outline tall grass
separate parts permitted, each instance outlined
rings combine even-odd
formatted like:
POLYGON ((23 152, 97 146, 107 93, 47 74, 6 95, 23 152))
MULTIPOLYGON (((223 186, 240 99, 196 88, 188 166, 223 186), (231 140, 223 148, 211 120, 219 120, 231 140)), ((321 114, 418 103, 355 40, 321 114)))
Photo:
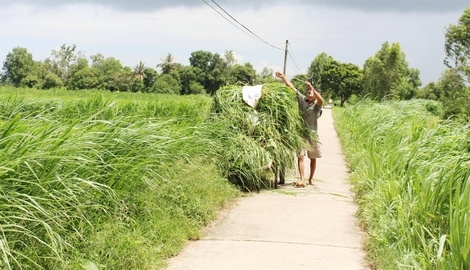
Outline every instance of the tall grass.
POLYGON ((351 179, 358 197, 360 219, 369 234, 368 247, 370 258, 378 269, 469 269, 470 233, 470 226, 468 222, 470 193, 468 189, 470 174, 470 145, 469 126, 449 121, 439 121, 437 116, 439 112, 437 102, 414 100, 403 102, 394 101, 379 103, 364 101, 348 108, 339 115, 337 109, 335 115, 336 125, 351 168, 353 172, 351 179))
POLYGON ((263 167, 272 162, 293 167, 292 155, 303 143, 302 136, 304 129, 293 93, 282 84, 265 85, 256 112, 242 102, 241 87, 227 87, 219 90, 214 98, 207 96, 179 96, 91 91, 41 90, 1 87, 0 95, 0 269, 162 269, 165 265, 165 259, 178 253, 187 240, 200 238, 200 228, 212 221, 220 209, 241 194, 240 190, 250 191, 261 188, 266 184, 263 167))
POLYGON ((88 269, 96 267, 100 269, 159 269, 165 265, 165 258, 177 253, 188 238, 199 238, 199 229, 215 218, 217 211, 240 193, 238 188, 230 184, 215 165, 221 151, 210 147, 222 145, 201 134, 218 133, 212 125, 202 125, 211 109, 212 100, 205 96, 178 99, 157 95, 145 95, 145 99, 137 95, 126 102, 105 94, 94 93, 81 97, 67 96, 56 99, 42 96, 45 92, 29 92, 20 89, 18 93, 1 95, 0 100, 0 185, 0 269, 88 269))

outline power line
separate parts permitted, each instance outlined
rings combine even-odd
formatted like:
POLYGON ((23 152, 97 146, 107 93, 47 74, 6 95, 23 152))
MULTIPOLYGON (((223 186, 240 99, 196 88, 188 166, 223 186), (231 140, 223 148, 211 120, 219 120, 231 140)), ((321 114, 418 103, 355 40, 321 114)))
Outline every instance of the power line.
MULTIPOLYGON (((288 52, 288 54, 294 64, 294 65, 297 69, 300 74, 304 74, 304 72, 302 72, 298 65, 297 65, 295 57, 293 56, 293 52, 292 47, 289 41, 290 49, 288 52)), ((310 74, 312 75, 308 78, 305 79, 310 80, 313 78, 313 74, 310 74)), ((309 75, 305 73, 305 76, 307 76, 309 75)))
POLYGON ((302 72, 298 66, 295 59, 294 58, 291 52, 292 51, 288 51, 288 55, 289 55, 291 59, 294 64, 294 65, 297 69, 299 72, 299 73, 303 73, 302 72))
MULTIPOLYGON (((213 0, 212 1, 213 3, 226 14, 234 21, 240 25, 260 41, 274 48, 284 51, 284 49, 277 47, 269 43, 257 35, 252 31, 246 27, 246 26, 241 23, 231 15, 216 2, 213 0)), ((213 9, 220 15, 226 19, 227 21, 228 19, 224 16, 218 11, 208 3, 204 0, 203 1, 213 9)), ((238 27, 230 21, 229 21, 232 25, 236 26, 239 30, 242 30, 246 35, 247 33, 238 27)))
POLYGON ((235 24, 229 19, 226 17, 220 12, 215 8, 209 4, 209 3, 204 0, 203 1, 210 7, 222 17, 226 20, 231 24, 241 31, 248 35, 254 39, 258 39, 256 37, 252 36, 241 28, 235 24))
POLYGON ((287 50, 287 46, 289 43, 286 44, 286 48, 284 49, 275 46, 269 43, 260 37, 240 22, 229 13, 216 2, 216 1, 212 0, 213 3, 228 16, 235 22, 246 30, 247 31, 245 31, 236 25, 214 7, 205 0, 203 0, 206 4, 219 14, 222 17, 233 25, 238 29, 253 38, 255 38, 264 43, 276 49, 284 51, 292 60, 299 73, 304 74, 298 66, 294 57, 291 52, 287 50))

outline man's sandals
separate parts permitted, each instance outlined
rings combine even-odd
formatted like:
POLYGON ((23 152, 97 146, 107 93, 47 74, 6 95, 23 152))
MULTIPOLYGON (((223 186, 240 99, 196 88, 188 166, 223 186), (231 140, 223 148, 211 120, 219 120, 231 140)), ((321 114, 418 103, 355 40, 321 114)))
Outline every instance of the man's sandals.
POLYGON ((306 186, 305 182, 293 182, 293 186, 296 187, 300 188, 301 187, 306 187, 306 186))

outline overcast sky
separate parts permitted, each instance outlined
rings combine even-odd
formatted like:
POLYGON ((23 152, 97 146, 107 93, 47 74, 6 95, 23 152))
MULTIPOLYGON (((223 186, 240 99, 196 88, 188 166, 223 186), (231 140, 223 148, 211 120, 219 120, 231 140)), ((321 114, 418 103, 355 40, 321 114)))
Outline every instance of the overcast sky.
POLYGON ((467 0, 284 0, 239 0, 131 0, 0 0, 0 60, 2 64, 6 56, 14 47, 24 47, 32 54, 34 59, 42 61, 50 56, 52 50, 57 49, 63 44, 74 45, 88 57, 100 53, 107 57, 114 57, 126 66, 135 67, 141 60, 148 67, 155 68, 168 53, 172 54, 177 62, 188 65, 191 52, 202 50, 223 55, 228 50, 233 50, 240 64, 249 62, 259 71, 266 67, 276 70, 283 70, 285 44, 288 39, 287 75, 291 77, 296 74, 305 73, 312 60, 319 54, 323 52, 344 63, 353 63, 362 67, 367 58, 375 55, 384 42, 399 43, 411 68, 420 69, 423 84, 439 80, 444 69, 444 31, 450 24, 456 24, 466 8, 470 6, 467 0))

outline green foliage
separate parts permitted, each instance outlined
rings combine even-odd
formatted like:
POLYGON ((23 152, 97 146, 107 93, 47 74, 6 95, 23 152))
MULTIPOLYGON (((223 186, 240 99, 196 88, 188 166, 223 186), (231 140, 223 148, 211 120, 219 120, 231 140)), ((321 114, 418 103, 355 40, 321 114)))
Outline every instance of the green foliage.
POLYGON ((170 94, 179 94, 179 92, 181 88, 177 80, 172 77, 172 76, 168 74, 165 74, 157 78, 153 86, 152 87, 151 92, 155 93, 170 94))
POLYGON ((167 56, 161 59, 162 61, 163 62, 159 64, 156 66, 161 68, 162 75, 163 74, 170 74, 177 70, 179 66, 179 64, 174 61, 174 58, 172 54, 167 54, 167 56))
POLYGON ((324 90, 331 95, 331 98, 336 99, 336 98, 340 99, 340 106, 344 106, 344 103, 354 94, 360 94, 361 90, 361 86, 363 74, 359 67, 351 63, 347 64, 343 64, 336 61, 332 61, 329 65, 323 67, 322 80, 321 84, 324 90))
POLYGON ((31 88, 40 86, 40 81, 39 76, 30 74, 21 80, 20 85, 22 87, 27 87, 31 88))
POLYGON ((325 68, 331 66, 331 65, 334 60, 332 56, 330 56, 323 52, 317 55, 310 65, 307 76, 309 76, 308 81, 312 82, 313 85, 317 86, 322 89, 323 87, 322 82, 323 80, 322 75, 325 68))
POLYGON ((14 86, 19 86, 22 80, 24 79, 34 71, 35 62, 34 61, 31 53, 29 53, 27 49, 19 47, 14 47, 12 52, 8 53, 5 60, 3 64, 4 76, 4 80, 11 83, 14 86))
POLYGON ((247 64, 243 65, 235 64, 230 69, 230 73, 228 81, 228 84, 235 85, 233 84, 247 85, 251 85, 255 82, 256 78, 256 72, 252 65, 251 64, 247 64))
POLYGON ((42 86, 43 89, 58 88, 62 87, 63 85, 63 83, 60 77, 53 73, 48 73, 45 78, 42 86))
POLYGON ((337 128, 352 171, 352 181, 356 192, 360 219, 368 234, 368 254, 378 269, 467 269, 470 247, 468 215, 470 215, 468 186, 470 182, 470 147, 469 126, 449 121, 442 122, 434 115, 439 112, 439 103, 434 101, 415 100, 409 101, 390 101, 379 103, 364 100, 354 106, 350 106, 339 115, 336 107, 334 115, 337 128))
POLYGON ((2 269, 80 269, 87 266, 108 269, 162 269, 166 257, 176 254, 188 238, 199 238, 199 229, 215 218, 217 211, 232 199, 239 195, 238 189, 229 184, 215 165, 219 157, 217 153, 222 144, 200 135, 215 131, 213 125, 202 125, 212 107, 211 99, 204 96, 175 98, 175 96, 131 94, 90 91, 70 92, 60 89, 43 91, 3 87, 0 99, 0 157, 2 164, 0 171, 2 197, 0 201, 1 213, 0 217, 2 269))
POLYGON ((321 90, 322 96, 326 99, 340 100, 338 106, 344 106, 345 102, 353 95, 358 95, 361 93, 363 78, 363 71, 357 66, 350 63, 341 63, 333 59, 333 57, 329 56, 325 53, 321 53, 311 63, 307 76, 296 76, 297 80, 296 79, 297 84, 295 84, 298 89, 304 89, 303 81, 310 81, 316 88, 321 90))
POLYGON ((363 95, 369 95, 370 98, 381 100, 387 97, 391 97, 395 99, 409 99, 413 97, 421 83, 419 79, 419 71, 415 69, 410 69, 408 66, 405 55, 402 51, 399 43, 394 43, 390 46, 388 42, 385 42, 375 56, 367 59, 364 68, 363 95))
POLYGON ((258 83, 262 84, 266 84, 275 82, 276 80, 274 76, 273 77, 274 72, 273 70, 267 67, 264 67, 260 74, 257 75, 257 77, 258 83))
POLYGON ((303 137, 305 126, 299 114, 295 96, 292 91, 282 84, 278 83, 264 84, 262 90, 262 95, 255 110, 243 102, 242 95, 242 86, 229 86, 219 89, 215 96, 214 111, 218 114, 214 121, 226 127, 219 130, 226 130, 224 134, 216 135, 222 138, 225 146, 220 153, 227 162, 222 164, 222 171, 227 173, 227 178, 233 182, 249 190, 263 186, 262 172, 261 168, 272 162, 279 164, 283 164, 288 168, 294 168, 292 154, 303 146, 303 137))
POLYGON ((416 98, 426 99, 433 100, 441 100, 441 99, 443 96, 442 90, 435 82, 431 82, 422 88, 417 90, 416 98))
POLYGON ((78 90, 93 89, 97 87, 99 83, 98 79, 91 69, 87 67, 84 68, 79 70, 73 73, 73 74, 70 78, 68 84, 69 89, 72 90, 78 90))
POLYGON ((227 70, 226 64, 223 59, 218 53, 212 54, 211 52, 199 50, 191 53, 189 60, 191 66, 200 70, 196 78, 197 82, 204 86, 208 94, 213 94, 226 82, 227 70))
POLYGON ((46 269, 80 269, 85 267, 109 269, 162 269, 165 259, 177 253, 187 240, 200 238, 199 229, 213 220, 218 210, 240 194, 239 188, 250 191, 266 184, 264 166, 273 161, 293 167, 292 153, 302 146, 303 125, 293 93, 281 83, 265 84, 257 109, 257 121, 253 123, 254 110, 243 103, 239 85, 218 90, 215 100, 205 95, 184 96, 110 92, 93 90, 71 91, 56 88, 49 90, 2 88, 0 99, 0 156, 2 163, 0 174, 3 196, 0 202, 2 226, 2 267, 9 269, 23 268, 46 269))
POLYGON ((444 62, 446 65, 448 67, 455 70, 459 75, 465 77, 468 83, 470 79, 470 70, 469 66, 470 56, 470 7, 465 9, 457 25, 451 25, 446 29, 445 36, 445 49, 446 57, 444 62))
POLYGON ((192 82, 194 83, 191 83, 189 90, 191 91, 188 93, 195 94, 205 94, 206 92, 203 86, 197 82, 192 82))
POLYGON ((75 64, 82 53, 80 52, 76 52, 76 46, 75 44, 68 46, 64 44, 57 50, 53 50, 49 58, 49 62, 51 70, 50 71, 55 74, 65 82, 69 80, 71 66, 75 64))

